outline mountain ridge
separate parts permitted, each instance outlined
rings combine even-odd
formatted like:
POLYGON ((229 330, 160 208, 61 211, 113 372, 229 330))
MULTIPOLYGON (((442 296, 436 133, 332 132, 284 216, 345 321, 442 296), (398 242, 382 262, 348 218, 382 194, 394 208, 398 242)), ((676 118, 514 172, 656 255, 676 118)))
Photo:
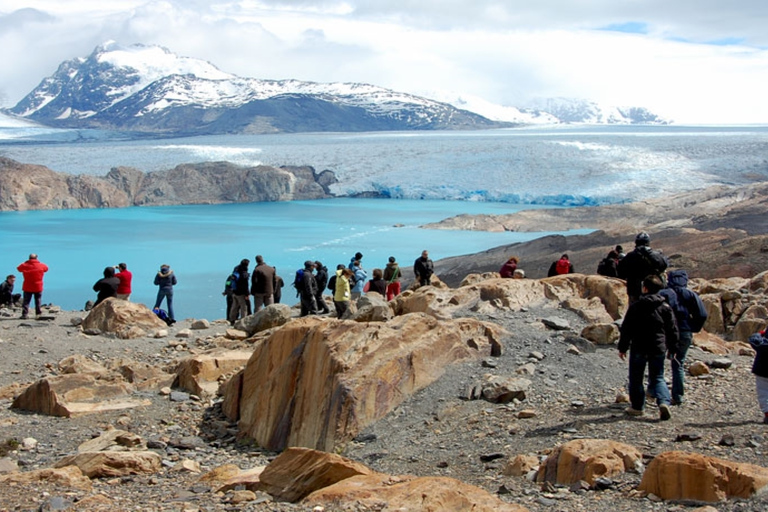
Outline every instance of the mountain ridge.
MULTIPOLYGON (((468 101, 461 97, 448 101, 399 92, 366 83, 328 83, 308 82, 291 79, 274 80, 240 77, 220 70, 210 62, 176 55, 164 47, 139 45, 121 46, 113 41, 99 46, 86 58, 79 57, 61 63, 54 74, 43 79, 40 84, 6 113, 52 127, 65 128, 103 129, 172 135, 206 135, 210 134, 339 131, 443 130, 515 127, 524 124, 558 123, 563 120, 543 110, 493 106, 486 101, 481 107, 478 100, 468 101)), ((626 114, 614 108, 611 115, 599 114, 607 110, 592 102, 560 99, 561 111, 568 114, 568 122, 644 123, 665 124, 658 116, 638 107, 629 107, 626 114), (570 100, 570 107, 563 107, 570 100)))

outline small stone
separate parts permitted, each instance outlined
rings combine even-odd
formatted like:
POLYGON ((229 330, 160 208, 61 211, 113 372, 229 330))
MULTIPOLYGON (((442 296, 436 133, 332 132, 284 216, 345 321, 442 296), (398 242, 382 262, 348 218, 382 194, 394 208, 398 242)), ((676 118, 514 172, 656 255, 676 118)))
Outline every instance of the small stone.
POLYGON ((569 330, 571 327, 567 320, 555 317, 541 318, 541 322, 547 327, 554 330, 569 330))
POLYGON ((70 321, 71 325, 76 326, 80 326, 83 322, 83 318, 81 317, 74 317, 70 319, 70 321))
POLYGON ((437 469, 438 468, 442 468, 441 469, 449 467, 449 466, 448 462, 445 461, 441 461, 436 464, 437 469))
POLYGON ((629 395, 626 393, 619 392, 616 396, 615 403, 629 403, 630 401, 629 395))
POLYGON ((176 391, 172 391, 170 394, 170 400, 173 402, 185 402, 190 400, 190 394, 183 392, 176 391))
POLYGON ((167 396, 171 394, 172 393, 172 389, 171 388, 166 386, 167 387, 163 387, 159 390, 159 394, 162 396, 167 396))
POLYGON ((225 336, 230 339, 235 340, 244 340, 248 338, 247 332, 240 330, 231 328, 226 330, 225 336))
POLYGON ((733 363, 730 359, 724 358, 718 358, 711 361, 708 365, 710 368, 721 369, 727 369, 731 367, 733 363))
POLYGON ((483 462, 490 462, 504 457, 504 453, 490 453, 492 454, 488 454, 482 455, 480 457, 480 461, 483 462))
POLYGON ((583 401, 579 400, 574 400, 571 402, 571 406, 573 407, 580 408, 585 406, 585 404, 583 401))
POLYGON ((536 369, 535 365, 531 363, 528 363, 521 366, 516 369, 516 373, 522 375, 532 375, 534 374, 536 369))
POLYGON ((605 490, 610 489, 614 487, 614 482, 610 478, 604 477, 597 477, 594 482, 594 488, 597 490, 605 490))
POLYGON ((536 417, 536 411, 532 409, 526 409, 519 411, 517 414, 517 418, 522 419, 527 419, 536 417))
POLYGON ((701 434, 697 433, 683 433, 676 436, 675 442, 690 442, 695 441, 701 439, 701 434))
POLYGON ((190 329, 182 329, 176 333, 176 337, 179 338, 190 338, 192 334, 190 329))
POLYGON ((206 319, 200 319, 192 322, 193 323, 189 326, 193 330, 199 330, 206 329, 210 327, 210 322, 206 319))
POLYGON ((710 373, 709 367, 704 363, 700 361, 696 361, 696 362, 690 365, 688 370, 690 375, 695 377, 698 376, 705 375, 710 373))
POLYGON ((492 359, 484 359, 481 364, 483 367, 490 368, 497 368, 498 366, 498 362, 492 359))
POLYGON ((724 434, 718 443, 720 446, 724 446, 731 447, 735 445, 735 439, 733 435, 731 434, 724 434))
POLYGON ((236 504, 248 502, 253 501, 257 498, 253 491, 245 490, 237 490, 231 492, 230 503, 236 504))
POLYGON ((579 492, 584 492, 590 490, 590 485, 588 482, 581 480, 577 481, 579 482, 575 482, 569 487, 570 492, 578 493, 579 492))
POLYGON ((169 331, 165 329, 160 329, 154 333, 153 337, 156 339, 164 338, 169 336, 169 331))
POLYGON ((23 451, 32 451, 36 449, 38 445, 38 441, 34 438, 28 437, 22 440, 20 448, 23 451))
POLYGON ((529 353, 528 357, 533 358, 539 361, 543 360, 546 356, 541 352, 537 351, 533 351, 529 353))
POLYGON ((575 355, 581 355, 581 351, 574 345, 569 345, 566 350, 567 353, 575 355))

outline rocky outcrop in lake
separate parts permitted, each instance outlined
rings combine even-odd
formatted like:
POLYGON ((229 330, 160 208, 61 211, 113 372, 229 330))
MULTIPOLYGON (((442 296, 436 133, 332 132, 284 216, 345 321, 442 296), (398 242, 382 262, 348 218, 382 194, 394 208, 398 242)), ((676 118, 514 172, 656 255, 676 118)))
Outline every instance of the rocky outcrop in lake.
POLYGON ((279 168, 262 165, 251 167, 240 166, 227 162, 215 162, 177 165, 174 169, 146 173, 131 167, 115 167, 106 176, 74 175, 59 173, 40 165, 25 164, 6 158, 0 158, 0 211, 95 208, 119 208, 131 206, 153 206, 187 204, 212 204, 319 199, 333 197, 328 187, 337 181, 333 172, 328 170, 318 173, 311 167, 284 166, 279 168))

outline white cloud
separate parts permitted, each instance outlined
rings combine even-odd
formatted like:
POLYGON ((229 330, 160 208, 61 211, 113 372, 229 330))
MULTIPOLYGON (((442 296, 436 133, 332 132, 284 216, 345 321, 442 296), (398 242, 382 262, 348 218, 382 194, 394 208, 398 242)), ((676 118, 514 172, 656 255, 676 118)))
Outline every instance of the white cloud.
POLYGON ((495 103, 520 106, 530 98, 558 96, 577 97, 619 105, 643 106, 681 123, 734 122, 768 123, 768 103, 762 99, 763 84, 768 83, 768 3, 760 1, 675 0, 645 0, 640 2, 541 0, 533 4, 498 0, 394 0, 386 2, 375 0, 306 1, 298 0, 182 1, 82 0, 0 0, 0 44, 4 49, 4 71, 0 76, 0 102, 8 106, 18 101, 62 61, 89 54, 95 46, 109 39, 124 43, 160 44, 179 54, 209 60, 226 72, 258 78, 294 78, 303 80, 366 82, 408 92, 445 89, 478 96, 495 103))

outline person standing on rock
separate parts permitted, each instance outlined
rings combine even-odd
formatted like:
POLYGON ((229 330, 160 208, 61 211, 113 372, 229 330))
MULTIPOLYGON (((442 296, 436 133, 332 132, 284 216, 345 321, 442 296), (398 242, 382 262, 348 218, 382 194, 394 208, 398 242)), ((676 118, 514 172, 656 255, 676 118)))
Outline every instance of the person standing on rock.
POLYGON ((314 263, 313 261, 308 260, 304 262, 304 267, 298 291, 299 292, 301 311, 300 316, 314 315, 318 313, 316 299, 318 292, 317 282, 313 273, 314 263))
POLYGON ((119 271, 116 275, 119 281, 119 285, 117 289, 116 297, 123 300, 129 301, 132 290, 132 273, 127 268, 127 263, 119 263, 117 267, 119 271))
POLYGON ((42 314, 41 307, 44 274, 49 270, 48 266, 38 260, 38 255, 33 253, 29 255, 28 260, 17 267, 17 270, 23 274, 24 278, 22 286, 23 298, 21 319, 27 319, 28 317, 30 303, 34 297, 36 317, 42 314))
POLYGON ((361 262, 358 260, 354 262, 351 270, 353 271, 354 283, 352 286, 352 299, 355 300, 359 299, 362 295, 368 275, 366 271, 362 267, 361 262))
POLYGON ((276 267, 272 267, 275 273, 275 281, 273 298, 274 300, 274 304, 279 304, 281 300, 282 290, 284 286, 284 281, 276 272, 276 267))
POLYGON ((106 267, 103 272, 103 278, 100 279, 94 284, 93 289, 97 294, 97 299, 93 306, 95 307, 107 298, 116 297, 120 282, 119 278, 115 274, 115 267, 106 267))
POLYGON ((629 364, 629 391, 631 406, 625 412, 631 416, 642 416, 646 396, 643 383, 646 365, 648 366, 649 378, 648 388, 651 395, 657 399, 661 421, 669 420, 671 416, 670 407, 671 398, 664 377, 664 364, 665 356, 675 354, 678 349, 679 336, 675 315, 671 307, 659 293, 663 287, 661 279, 655 275, 648 275, 641 284, 643 295, 629 307, 621 325, 618 349, 620 358, 625 361, 627 352, 630 351, 629 364))
POLYGON ((565 274, 574 273, 574 268, 572 263, 570 262, 568 254, 563 254, 560 259, 552 263, 548 271, 548 277, 552 277, 558 275, 563 275, 565 274))
POLYGON ((250 275, 248 270, 249 264, 249 259, 242 259, 240 263, 233 271, 233 299, 232 306, 229 312, 228 319, 233 326, 237 320, 248 316, 248 307, 246 303, 250 302, 249 289, 249 285, 250 275))
POLYGON ((0 306, 5 306, 10 307, 16 304, 21 298, 21 294, 13 294, 16 277, 12 274, 9 274, 0 286, 0 306))
POLYGON ((707 311, 698 294, 687 288, 688 276, 685 270, 674 270, 667 273, 667 287, 659 292, 667 301, 675 313, 679 334, 679 344, 671 360, 672 378, 672 405, 679 405, 683 404, 684 386, 684 364, 686 356, 692 342, 693 334, 701 330, 708 317, 707 311))
POLYGON ((164 298, 167 305, 168 324, 171 325, 176 322, 173 307, 173 301, 174 287, 177 283, 177 279, 172 269, 166 264, 162 264, 154 279, 154 284, 159 287, 154 309, 159 309, 164 298))
POLYGON ((275 268, 266 264, 262 255, 256 255, 255 259, 256 263, 251 280, 251 293, 254 299, 253 311, 258 312, 264 306, 272 305, 275 301, 274 299, 276 278, 275 268))
POLYGON ((430 284, 432 275, 434 274, 434 262, 429 258, 429 254, 427 250, 423 250, 421 256, 415 260, 413 267, 416 279, 419 283, 420 286, 425 286, 430 284))
POLYGON ((765 330, 750 336, 749 343, 754 349, 756 353, 752 368, 752 372, 755 376, 756 382, 756 388, 758 403, 763 413, 763 423, 768 425, 768 339, 765 330))
POLYGON ((337 318, 341 319, 344 314, 348 309, 351 296, 350 278, 354 274, 351 270, 343 267, 336 271, 334 290, 334 303, 337 318))
POLYGON ((348 265, 348 268, 354 272, 355 268, 355 261, 360 262, 360 266, 362 269, 362 265, 361 261, 364 255, 360 252, 356 252, 356 254, 351 259, 348 265))
POLYGON ((626 281, 627 292, 630 304, 640 299, 642 282, 646 276, 651 275, 662 276, 668 265, 666 258, 659 252, 650 248, 650 236, 645 232, 641 232, 636 236, 635 243, 636 248, 619 261, 617 268, 618 277, 626 281))
POLYGON ((323 293, 328 283, 328 268, 319 261, 315 261, 314 266, 316 270, 315 278, 317 287, 316 303, 319 313, 326 314, 330 312, 329 308, 323 297, 323 293))
POLYGON ((401 275, 399 266, 394 256, 390 256, 384 271, 383 279, 387 282, 386 295, 387 300, 390 301, 396 296, 401 293, 401 286, 400 279, 401 275))

